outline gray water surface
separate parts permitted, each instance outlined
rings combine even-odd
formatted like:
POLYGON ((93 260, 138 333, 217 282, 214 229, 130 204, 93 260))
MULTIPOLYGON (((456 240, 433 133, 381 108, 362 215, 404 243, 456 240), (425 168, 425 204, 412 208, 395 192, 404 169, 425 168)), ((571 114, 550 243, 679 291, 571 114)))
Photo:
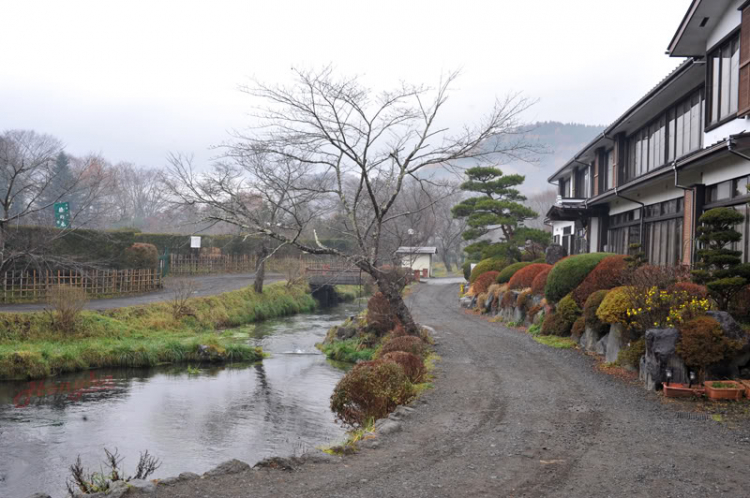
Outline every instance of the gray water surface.
POLYGON ((35 492, 46 492, 54 496, 64 496, 69 467, 78 454, 90 470, 99 470, 104 448, 119 450, 126 472, 132 473, 140 452, 147 450, 163 461, 154 478, 173 476, 186 471, 202 473, 224 461, 235 458, 252 464, 268 456, 300 454, 310 449, 342 439, 345 431, 337 424, 329 406, 330 395, 343 372, 328 363, 313 345, 323 339, 328 329, 357 311, 357 305, 342 305, 333 309, 270 321, 224 332, 227 336, 261 346, 273 356, 258 364, 200 368, 200 373, 189 373, 186 366, 145 369, 103 369, 36 382, 0 382, 0 497, 25 497, 35 492))

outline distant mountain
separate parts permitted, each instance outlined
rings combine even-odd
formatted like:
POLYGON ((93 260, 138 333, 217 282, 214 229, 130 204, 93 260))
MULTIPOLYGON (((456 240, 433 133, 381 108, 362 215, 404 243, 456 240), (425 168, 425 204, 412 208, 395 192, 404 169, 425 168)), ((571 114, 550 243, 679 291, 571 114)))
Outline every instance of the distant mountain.
POLYGON ((588 125, 575 123, 541 122, 531 126, 531 132, 527 135, 530 140, 536 141, 546 149, 546 153, 542 154, 538 157, 538 163, 533 165, 521 162, 514 162, 502 167, 509 172, 517 172, 526 176, 526 180, 522 188, 525 193, 530 193, 542 191, 553 187, 547 182, 547 178, 568 161, 592 140, 605 129, 605 126, 588 125))
MULTIPOLYGON (((589 125, 574 123, 564 123, 551 121, 535 123, 529 126, 529 131, 526 138, 531 141, 538 143, 546 151, 537 157, 535 163, 528 163, 521 161, 514 161, 500 166, 504 173, 517 173, 525 175, 526 179, 520 190, 527 195, 555 188, 547 182, 547 178, 569 160, 595 137, 604 130, 604 126, 589 125)), ((440 177, 445 176, 437 169, 432 169, 430 174, 440 177)), ((466 168, 472 165, 466 164, 466 168)))

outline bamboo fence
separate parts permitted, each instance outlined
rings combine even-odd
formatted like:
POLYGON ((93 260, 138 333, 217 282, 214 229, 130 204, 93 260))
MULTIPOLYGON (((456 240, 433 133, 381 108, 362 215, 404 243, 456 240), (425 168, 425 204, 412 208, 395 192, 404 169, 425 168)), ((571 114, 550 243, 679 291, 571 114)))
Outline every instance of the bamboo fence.
POLYGON ((32 271, 9 271, 1 275, 2 285, 0 297, 3 303, 7 303, 23 301, 46 301, 48 291, 59 286, 69 286, 83 289, 86 293, 93 297, 103 297, 145 293, 160 289, 163 285, 161 272, 155 269, 129 269, 127 270, 92 270, 83 272, 49 271, 42 272, 32 271))

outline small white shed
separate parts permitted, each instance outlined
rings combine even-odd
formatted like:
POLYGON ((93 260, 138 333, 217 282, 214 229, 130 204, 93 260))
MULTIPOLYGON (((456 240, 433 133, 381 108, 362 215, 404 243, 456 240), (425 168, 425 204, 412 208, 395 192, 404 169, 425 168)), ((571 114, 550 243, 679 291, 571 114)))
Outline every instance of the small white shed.
POLYGON ((422 274, 422 270, 426 269, 430 278, 433 274, 433 258, 437 253, 437 247, 399 247, 395 254, 401 255, 402 267, 409 268, 412 270, 419 270, 422 274))

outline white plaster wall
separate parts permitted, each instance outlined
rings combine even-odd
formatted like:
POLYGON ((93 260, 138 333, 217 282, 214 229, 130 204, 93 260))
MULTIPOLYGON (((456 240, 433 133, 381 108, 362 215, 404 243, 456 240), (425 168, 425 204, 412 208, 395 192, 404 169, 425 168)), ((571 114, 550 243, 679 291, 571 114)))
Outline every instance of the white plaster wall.
POLYGON ((734 119, 716 128, 704 133, 704 149, 718 142, 725 140, 730 136, 742 133, 750 129, 750 123, 745 117, 734 119))
MULTIPOLYGON (((672 175, 667 178, 669 179, 647 189, 637 190, 630 190, 622 194, 627 197, 632 198, 648 205, 683 197, 684 195, 683 190, 674 187, 674 179, 672 175)), ((642 207, 639 204, 616 198, 609 202, 609 214, 614 215, 642 207)), ((684 183, 681 177, 680 182, 684 183)))
POLYGON ((707 39, 707 50, 713 47, 733 30, 741 24, 741 12, 738 10, 739 6, 746 0, 734 0, 729 7, 724 13, 720 19, 717 25, 707 39))
POLYGON ((732 156, 710 164, 698 170, 698 172, 701 176, 701 183, 708 185, 713 185, 724 181, 743 176, 750 175, 750 162, 737 156, 732 156))
POLYGON ((402 266, 411 268, 413 270, 418 270, 427 269, 431 277, 432 273, 432 255, 418 254, 420 255, 409 255, 405 256, 402 260, 402 266))
POLYGON ((564 228, 569 227, 571 228, 571 236, 574 232, 575 226, 575 222, 569 221, 552 221, 553 233, 553 237, 558 235, 561 237, 563 236, 564 228))
POLYGON ((599 242, 599 218, 595 217, 590 219, 590 223, 588 231, 589 246, 592 252, 596 252, 597 247, 599 242))

